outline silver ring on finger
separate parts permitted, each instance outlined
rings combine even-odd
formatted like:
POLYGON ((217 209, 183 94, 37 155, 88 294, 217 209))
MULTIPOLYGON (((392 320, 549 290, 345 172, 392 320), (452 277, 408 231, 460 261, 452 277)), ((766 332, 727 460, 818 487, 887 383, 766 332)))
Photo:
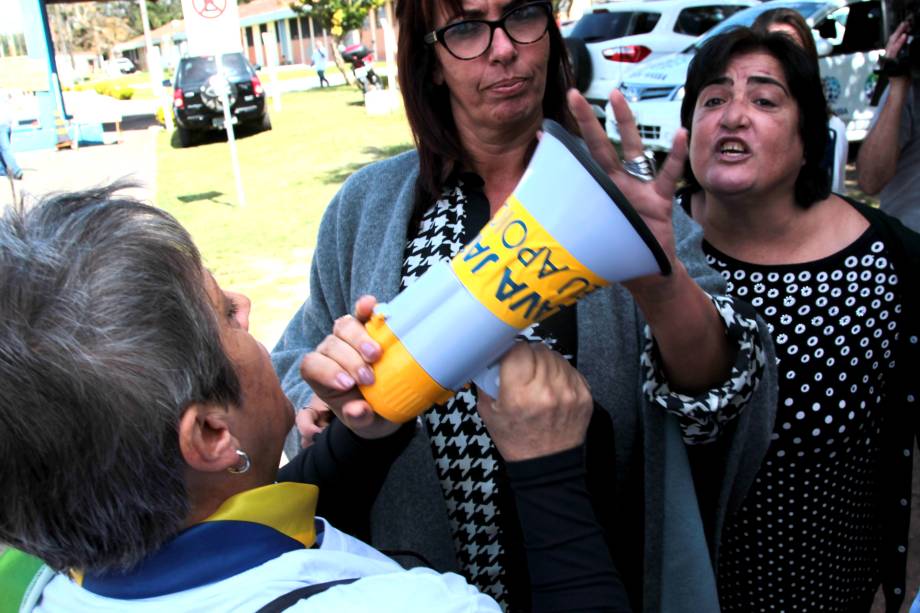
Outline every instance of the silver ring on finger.
POLYGON ((643 182, 650 182, 654 180, 656 169, 653 156, 649 153, 642 153, 644 154, 623 161, 623 169, 629 174, 643 182))

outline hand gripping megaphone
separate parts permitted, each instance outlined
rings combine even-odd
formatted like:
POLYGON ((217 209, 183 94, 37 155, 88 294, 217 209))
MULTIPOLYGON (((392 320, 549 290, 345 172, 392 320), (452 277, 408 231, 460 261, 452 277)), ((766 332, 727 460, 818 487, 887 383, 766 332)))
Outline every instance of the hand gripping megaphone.
POLYGON ((359 388, 376 413, 394 422, 406 422, 436 403, 446 402, 455 392, 473 380, 492 396, 497 392, 497 360, 509 350, 519 332, 606 285, 655 273, 670 274, 670 265, 665 253, 636 211, 578 141, 555 121, 544 120, 542 137, 519 184, 477 237, 449 262, 436 264, 390 302, 378 305, 366 326, 369 334, 382 346, 382 356, 374 365, 375 383, 359 388))

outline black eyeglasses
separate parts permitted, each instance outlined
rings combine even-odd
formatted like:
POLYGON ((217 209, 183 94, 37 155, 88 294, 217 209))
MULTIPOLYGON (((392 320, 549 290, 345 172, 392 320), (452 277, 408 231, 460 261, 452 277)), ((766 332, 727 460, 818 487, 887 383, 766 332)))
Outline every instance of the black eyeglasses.
POLYGON ((493 21, 485 20, 466 20, 453 23, 425 35, 424 39, 427 44, 441 43, 451 55, 462 60, 469 60, 477 58, 488 50, 492 43, 495 28, 501 28, 512 41, 519 44, 531 44, 541 39, 548 30, 551 14, 551 5, 547 2, 532 2, 516 7, 505 14, 501 19, 493 21))

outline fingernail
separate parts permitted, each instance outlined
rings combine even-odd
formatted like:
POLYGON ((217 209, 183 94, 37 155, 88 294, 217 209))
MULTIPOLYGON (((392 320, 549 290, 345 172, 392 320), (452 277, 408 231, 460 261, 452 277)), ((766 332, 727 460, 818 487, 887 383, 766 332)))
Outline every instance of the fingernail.
POLYGON ((361 367, 358 372, 358 379, 362 385, 370 385, 374 383, 375 379, 373 371, 367 367, 361 367))
POLYGON ((354 379, 345 373, 339 373, 336 375, 336 379, 340 386, 342 390, 346 390, 350 389, 354 387, 355 383, 354 379))
POLYGON ((371 359, 371 360, 376 358, 379 350, 378 346, 373 343, 369 342, 363 342, 360 346, 360 350, 366 359, 371 359))

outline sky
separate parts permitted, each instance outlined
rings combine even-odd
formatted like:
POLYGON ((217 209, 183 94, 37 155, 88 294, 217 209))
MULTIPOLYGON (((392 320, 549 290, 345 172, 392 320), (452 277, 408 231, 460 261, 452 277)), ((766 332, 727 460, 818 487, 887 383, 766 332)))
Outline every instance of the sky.
POLYGON ((22 22, 20 10, 20 0, 0 0, 0 33, 18 33, 22 31, 22 22))

